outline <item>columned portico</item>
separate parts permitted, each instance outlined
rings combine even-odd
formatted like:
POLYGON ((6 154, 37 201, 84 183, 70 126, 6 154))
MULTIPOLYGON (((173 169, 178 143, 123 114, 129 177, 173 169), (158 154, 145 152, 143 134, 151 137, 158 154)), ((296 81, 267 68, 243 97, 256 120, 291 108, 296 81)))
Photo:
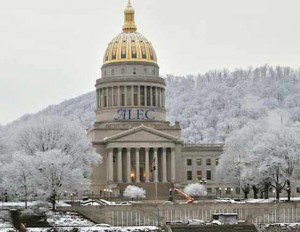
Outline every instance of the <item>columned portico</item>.
POLYGON ((176 156, 171 154, 171 164, 167 166, 167 151, 168 149, 174 152, 174 148, 168 147, 129 147, 125 148, 126 153, 122 153, 123 147, 117 147, 113 148, 109 148, 107 151, 107 163, 108 171, 107 180, 108 182, 129 183, 137 183, 144 182, 148 183, 153 182, 161 182, 165 183, 169 180, 175 181, 175 160, 173 160, 176 156), (117 164, 115 167, 113 163, 114 161, 113 150, 117 150, 117 154, 116 159, 117 164), (123 178, 123 170, 126 170, 126 178, 123 178), (171 176, 168 171, 168 170, 168 166, 171 167, 171 176), (121 161, 126 158, 126 163, 121 161), (117 174, 115 178, 114 180, 114 173, 118 173, 117 174), (114 167, 118 169, 114 171, 114 167), (163 152, 159 152, 160 149, 163 152), (150 151, 152 155, 150 157, 150 151), (143 150, 146 152, 141 152, 143 150))

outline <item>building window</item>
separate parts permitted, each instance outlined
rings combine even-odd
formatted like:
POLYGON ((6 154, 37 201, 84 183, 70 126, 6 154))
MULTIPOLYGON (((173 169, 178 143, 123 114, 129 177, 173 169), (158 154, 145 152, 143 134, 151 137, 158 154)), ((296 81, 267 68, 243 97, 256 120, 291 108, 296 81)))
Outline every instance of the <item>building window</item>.
POLYGON ((211 159, 207 159, 206 161, 206 165, 209 166, 211 165, 211 159))
POLYGON ((136 72, 136 68, 133 68, 133 73, 135 76, 136 72))
POLYGON ((192 171, 187 171, 187 180, 192 180, 192 171))
POLYGON ((125 74, 125 69, 123 67, 121 70, 121 74, 125 74))
POLYGON ((187 159, 187 166, 191 166, 192 164, 192 159, 187 159))
POLYGON ((116 106, 119 104, 117 102, 118 98, 117 100, 118 94, 118 87, 114 86, 116 87, 113 87, 113 94, 114 98, 113 102, 114 100, 113 105, 116 106))
POLYGON ((114 73, 114 69, 111 70, 111 74, 113 77, 114 73))
POLYGON ((216 159, 215 161, 216 163, 216 167, 219 163, 219 159, 216 159))
POLYGON ((134 86, 134 94, 133 92, 134 96, 134 106, 137 106, 138 104, 138 86, 134 86))
POLYGON ((238 194, 240 194, 240 188, 238 187, 237 186, 235 190, 236 194, 240 195, 238 194))
POLYGON ((207 180, 211 180, 212 178, 211 172, 212 171, 208 170, 206 172, 206 178, 207 180))
POLYGON ((201 170, 197 170, 197 179, 200 180, 202 179, 202 171, 201 170))
POLYGON ((105 76, 103 77, 106 77, 107 73, 105 70, 103 75, 105 76))
POLYGON ((147 76, 147 68, 146 69, 145 67, 144 72, 147 76))
POLYGON ((155 70, 153 68, 153 74, 155 77, 155 70))
POLYGON ((161 106, 161 102, 160 104, 161 100, 161 94, 160 93, 161 91, 159 87, 157 92, 158 98, 158 102, 157 106, 160 107, 161 106))
POLYGON ((147 106, 150 106, 150 98, 151 100, 150 92, 150 88, 152 87, 148 86, 147 87, 147 106))
POLYGON ((156 106, 156 88, 154 87, 152 87, 152 106, 156 106))
POLYGON ((108 107, 111 107, 112 105, 112 89, 110 86, 108 89, 108 107))
POLYGON ((202 160, 201 159, 197 159, 197 166, 201 166, 202 164, 202 160))
POLYGON ((232 194, 231 193, 233 189, 231 188, 226 188, 225 190, 227 191, 224 193, 228 194, 232 194))
POLYGON ((107 92, 105 87, 103 90, 104 102, 103 106, 106 107, 107 107, 107 92))
POLYGON ((208 194, 212 193, 212 188, 207 188, 207 193, 210 193, 208 194))
POLYGON ((121 106, 125 106, 125 90, 124 86, 119 87, 121 88, 121 106))
POLYGON ((140 102, 141 106, 145 106, 145 87, 144 86, 140 86, 140 102))

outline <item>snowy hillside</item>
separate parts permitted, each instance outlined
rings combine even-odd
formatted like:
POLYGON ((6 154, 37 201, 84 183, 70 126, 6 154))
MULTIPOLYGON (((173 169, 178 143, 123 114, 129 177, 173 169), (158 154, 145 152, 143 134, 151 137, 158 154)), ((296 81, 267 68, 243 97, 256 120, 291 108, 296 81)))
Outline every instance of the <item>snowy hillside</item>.
MULTIPOLYGON (((181 124, 182 129, 182 136, 185 141, 190 143, 203 142, 223 142, 226 137, 233 131, 241 128, 250 120, 254 120, 267 116, 270 112, 281 110, 287 118, 293 122, 300 121, 300 72, 289 68, 264 66, 255 69, 239 70, 231 72, 225 70, 209 72, 203 75, 183 77, 166 76, 167 88, 167 95, 166 104, 168 112, 168 119, 173 123, 178 120, 181 124)), ((67 100, 58 105, 50 106, 34 115, 26 115, 7 126, 10 127, 34 117, 42 115, 56 115, 63 116, 72 120, 78 120, 86 129, 95 121, 95 92, 93 91, 73 99, 67 100)))

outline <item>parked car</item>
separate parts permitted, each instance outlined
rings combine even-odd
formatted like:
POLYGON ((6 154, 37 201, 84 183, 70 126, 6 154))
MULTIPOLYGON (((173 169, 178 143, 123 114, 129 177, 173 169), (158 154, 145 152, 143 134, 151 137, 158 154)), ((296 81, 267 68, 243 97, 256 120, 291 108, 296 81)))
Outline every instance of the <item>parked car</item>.
POLYGON ((189 219, 188 221, 188 225, 204 225, 205 223, 205 221, 198 219, 189 219))
POLYGON ((165 223, 168 225, 185 225, 188 223, 181 221, 169 221, 165 223))

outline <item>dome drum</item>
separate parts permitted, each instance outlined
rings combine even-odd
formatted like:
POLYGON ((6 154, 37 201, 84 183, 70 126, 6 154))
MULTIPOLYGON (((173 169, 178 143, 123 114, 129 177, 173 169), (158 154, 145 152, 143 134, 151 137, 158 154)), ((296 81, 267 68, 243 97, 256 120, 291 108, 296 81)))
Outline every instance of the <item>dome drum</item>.
POLYGON ((120 77, 120 76, 125 77, 129 76, 136 77, 146 76, 149 77, 159 77, 159 69, 157 65, 150 65, 146 63, 125 63, 123 64, 117 63, 115 64, 111 64, 103 66, 101 70, 102 72, 102 77, 104 78, 111 77, 109 78, 120 77))

